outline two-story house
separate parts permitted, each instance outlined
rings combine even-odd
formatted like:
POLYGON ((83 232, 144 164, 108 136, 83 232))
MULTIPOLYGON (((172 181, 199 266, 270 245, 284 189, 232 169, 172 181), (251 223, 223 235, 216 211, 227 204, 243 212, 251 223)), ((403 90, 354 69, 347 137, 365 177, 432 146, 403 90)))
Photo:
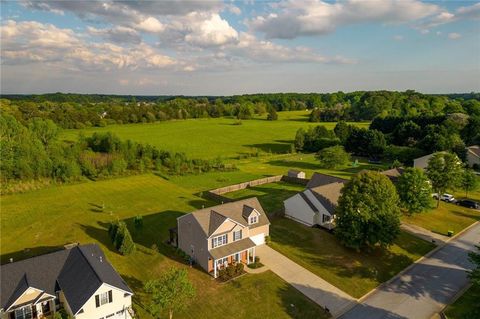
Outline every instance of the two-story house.
POLYGON ((177 219, 178 230, 178 247, 186 253, 197 263, 216 278, 219 270, 235 262, 248 264, 255 259, 255 247, 265 243, 265 236, 269 236, 269 220, 257 198, 247 199, 202 209, 182 216, 177 219))
POLYGON ((0 298, 0 319, 20 319, 45 318, 62 308, 72 317, 76 319, 116 319, 121 318, 128 319, 132 318, 131 301, 132 291, 108 261, 99 246, 95 244, 75 246, 74 247, 0 266, 1 283, 0 298))

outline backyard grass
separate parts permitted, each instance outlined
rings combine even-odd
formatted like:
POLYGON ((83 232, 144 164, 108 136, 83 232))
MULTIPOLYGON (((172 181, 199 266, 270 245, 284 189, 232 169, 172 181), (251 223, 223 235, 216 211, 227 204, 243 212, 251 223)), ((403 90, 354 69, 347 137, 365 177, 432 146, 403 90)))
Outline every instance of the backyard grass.
POLYGON ((456 300, 453 304, 449 305, 444 313, 445 313, 448 319, 470 319, 477 318, 473 313, 472 315, 472 310, 474 306, 478 306, 480 295, 480 287, 471 286, 460 298, 456 300))
MULTIPOLYGON (((197 119, 167 121, 154 123, 138 124, 112 125, 101 128, 90 128, 82 130, 64 130, 60 137, 67 140, 75 140, 81 131, 87 136, 95 132, 105 132, 110 131, 122 138, 150 144, 164 150, 184 153, 192 157, 205 159, 218 157, 227 158, 234 158, 242 154, 249 153, 255 150, 274 153, 282 153, 289 152, 297 130, 302 127, 307 128, 311 126, 324 125, 331 130, 337 124, 333 122, 325 123, 312 123, 308 122, 309 111, 290 111, 288 112, 279 112, 279 121, 267 121, 264 116, 250 120, 243 120, 240 125, 236 125, 238 120, 231 118, 197 119)), ((367 127, 369 123, 353 123, 359 126, 367 127)))
MULTIPOLYGON (((453 230, 455 234, 469 226, 475 222, 480 220, 480 210, 476 210, 449 203, 441 202, 439 208, 432 208, 428 211, 410 216, 404 216, 402 221, 409 223, 414 224, 436 233, 446 235, 449 230, 453 230)), ((480 203, 480 190, 469 193, 468 197, 480 203)), ((465 198, 465 192, 453 192, 456 199, 465 198)), ((436 207, 436 201, 432 202, 432 206, 436 207)))
POLYGON ((348 249, 339 244, 333 235, 325 230, 317 228, 310 228, 285 218, 274 218, 270 227, 271 246, 275 249, 307 269, 354 297, 358 298, 392 277, 432 249, 434 245, 407 233, 402 232, 393 245, 387 251, 358 252, 348 249))
POLYGON ((176 225, 176 218, 203 205, 208 206, 214 204, 193 195, 191 191, 151 174, 96 182, 87 182, 75 185, 55 186, 22 194, 6 195, 0 198, 1 209, 0 224, 1 241, 0 246, 2 264, 11 258, 18 260, 52 251, 61 248, 65 243, 74 242, 86 243, 97 242, 113 265, 135 292, 134 307, 140 318, 151 318, 145 310, 149 298, 143 294, 144 281, 158 276, 169 267, 186 267, 198 293, 193 303, 185 312, 175 315, 176 318, 213 318, 236 317, 263 318, 272 317, 285 318, 294 317, 298 318, 325 317, 323 310, 281 279, 270 272, 254 275, 249 274, 227 284, 219 284, 203 271, 196 268, 188 268, 176 258, 172 248, 164 244, 168 237, 168 229, 176 225), (114 250, 107 233, 108 223, 118 218, 126 221, 138 250, 129 256, 121 256, 114 250), (133 216, 143 215, 144 227, 137 231, 133 226, 133 216), (158 246, 157 251, 151 249, 154 245, 158 246))

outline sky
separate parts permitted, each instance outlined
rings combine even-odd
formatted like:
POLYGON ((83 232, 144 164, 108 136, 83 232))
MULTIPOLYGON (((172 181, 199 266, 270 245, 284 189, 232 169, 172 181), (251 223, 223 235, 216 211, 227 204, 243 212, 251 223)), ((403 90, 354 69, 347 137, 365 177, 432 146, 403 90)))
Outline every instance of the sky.
POLYGON ((223 95, 280 92, 324 92, 368 90, 414 90, 426 93, 480 92, 480 1, 361 0, 327 1, 316 0, 244 1, 69 1, 1 1, 1 94, 25 94, 59 92, 150 95, 223 95))

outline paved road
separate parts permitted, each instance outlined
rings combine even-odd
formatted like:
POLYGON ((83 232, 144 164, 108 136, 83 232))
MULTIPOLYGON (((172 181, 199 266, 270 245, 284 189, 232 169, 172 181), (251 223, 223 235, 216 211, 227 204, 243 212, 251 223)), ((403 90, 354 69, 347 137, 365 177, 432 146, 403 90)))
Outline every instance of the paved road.
POLYGON ((474 246, 480 242, 480 223, 479 223, 435 252, 412 267, 408 271, 385 286, 383 286, 341 317, 343 319, 370 319, 391 318, 428 319, 438 312, 462 289, 467 285, 468 281, 465 270, 472 268, 467 256, 468 252, 475 250, 474 246))
POLYGON ((257 256, 259 255, 262 263, 279 276, 312 300, 322 307, 327 307, 332 315, 335 316, 341 313, 346 309, 351 307, 357 300, 347 294, 291 260, 268 246, 265 245, 256 247, 257 256))

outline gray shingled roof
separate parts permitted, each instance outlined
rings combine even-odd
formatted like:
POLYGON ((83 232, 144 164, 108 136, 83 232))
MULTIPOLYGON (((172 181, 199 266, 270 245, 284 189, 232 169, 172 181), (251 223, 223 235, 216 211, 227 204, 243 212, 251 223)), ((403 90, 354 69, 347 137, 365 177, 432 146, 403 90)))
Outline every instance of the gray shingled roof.
POLYGON ((211 224, 217 225, 217 218, 211 218, 212 212, 219 214, 236 222, 247 227, 248 222, 244 215, 244 209, 252 208, 259 212, 258 223, 248 226, 252 229, 261 226, 270 224, 269 220, 261 205, 256 197, 246 199, 227 203, 195 211, 181 218, 192 218, 197 221, 207 237, 209 237, 214 231, 215 227, 211 227, 211 224), (246 206, 250 208, 245 208, 246 206))
POLYGON ((29 286, 42 290, 51 295, 55 295, 57 284, 64 293, 73 313, 77 312, 101 285, 105 283, 130 293, 133 293, 127 285, 107 260, 99 246, 95 244, 88 244, 74 247, 12 263, 0 266, 1 280, 1 307, 7 309, 29 286))
POLYGON ((315 172, 307 184, 306 188, 313 188, 333 183, 337 183, 339 182, 343 183, 347 181, 348 180, 337 177, 320 173, 315 172))
POLYGON ((219 259, 224 257, 229 256, 234 254, 245 250, 256 246, 254 242, 249 238, 245 238, 240 240, 239 240, 210 250, 209 252, 213 259, 219 259))
POLYGON ((307 190, 304 191, 299 193, 302 198, 307 204, 314 212, 318 212, 318 210, 317 208, 311 201, 305 193, 307 190))
POLYGON ((335 214, 335 210, 338 203, 338 200, 341 194, 341 190, 344 186, 345 182, 335 182, 337 183, 332 183, 313 188, 311 190, 313 194, 320 202, 326 209, 331 215, 335 214))

